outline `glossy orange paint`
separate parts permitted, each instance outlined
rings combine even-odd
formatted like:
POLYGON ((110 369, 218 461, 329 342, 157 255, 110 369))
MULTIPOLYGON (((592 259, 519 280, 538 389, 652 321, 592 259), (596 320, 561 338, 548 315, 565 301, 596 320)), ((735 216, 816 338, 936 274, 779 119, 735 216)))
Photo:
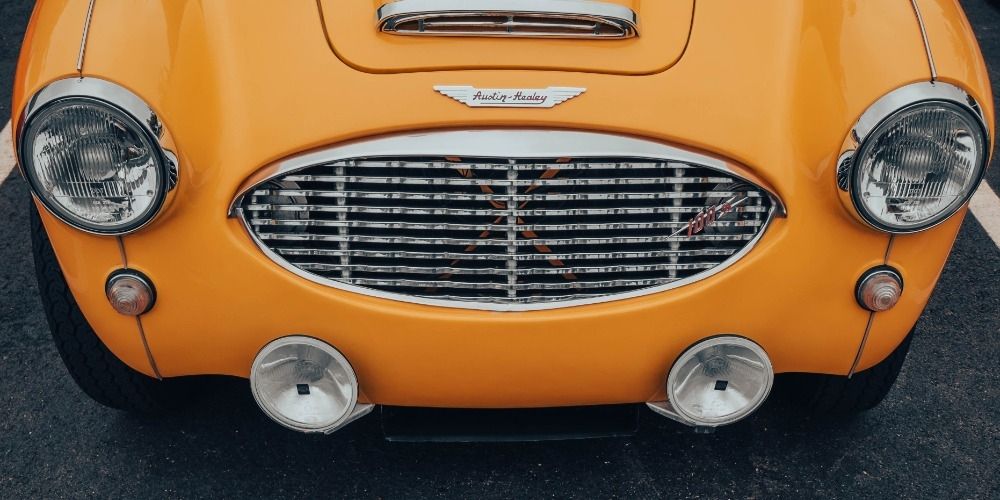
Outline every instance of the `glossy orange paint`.
POLYGON ((52 241, 58 241, 57 259, 73 295, 88 322, 98 334, 100 338, 116 356, 127 361, 134 369, 155 377, 155 372, 138 330, 136 319, 115 313, 105 295, 104 283, 111 272, 126 266, 116 238, 112 238, 83 234, 53 217, 36 200, 36 207, 40 214, 47 233, 52 241))
MULTIPOLYGON (((540 54, 566 49, 567 41, 517 41, 518 54, 495 39, 496 52, 460 68, 463 39, 433 42, 441 49, 407 73, 371 73, 348 65, 330 50, 321 15, 342 7, 346 14, 372 2, 322 2, 118 0, 96 4, 83 73, 120 83, 148 101, 169 128, 177 145, 182 169, 176 195, 164 214, 148 227, 123 239, 129 265, 152 277, 160 300, 141 320, 155 361, 164 376, 213 373, 248 376, 253 357, 268 341, 290 334, 308 334, 333 344, 352 361, 368 401, 396 405, 459 407, 529 407, 645 401, 662 398, 664 376, 681 351, 701 339, 724 332, 744 335, 765 347, 777 372, 848 373, 862 343, 869 315, 853 301, 854 286, 862 271, 885 262, 889 237, 857 222, 840 203, 834 182, 835 159, 850 127, 871 103, 894 88, 930 78, 923 42, 910 2, 697 2, 683 58, 654 74, 623 76, 621 61, 600 59, 551 64, 529 57, 522 68, 475 69, 494 61, 518 61, 525 46, 540 54), (395 302, 330 289, 298 278, 264 257, 227 209, 240 186, 269 163, 292 154, 353 139, 418 130, 472 127, 562 128, 627 134, 678 145, 721 157, 771 186, 788 208, 788 217, 776 219, 754 251, 720 275, 668 292, 610 303, 537 312, 503 313, 448 309, 395 302), (581 86, 586 94, 554 109, 472 109, 432 92, 435 84, 466 84, 487 87, 581 86)), ((114 313, 103 298, 103 282, 120 257, 115 239, 87 236, 47 219, 47 226, 74 293, 101 338, 130 366, 150 374, 145 352, 135 348, 139 331, 114 313)), ((861 363, 867 367, 884 357, 919 317, 956 234, 960 215, 920 235, 896 238, 888 259, 903 272, 908 287, 898 308, 876 316, 861 363)), ((82 17, 76 3, 40 1, 17 78, 13 110, 44 85, 73 73, 80 30, 56 29, 82 17), (55 50, 73 50, 72 56, 54 57, 55 50)), ((971 32, 950 1, 920 3, 940 7, 929 31, 957 32, 942 43, 938 72, 978 96, 992 118, 989 86, 971 32)), ((356 46, 358 57, 389 65, 381 49, 356 46)), ((394 42, 404 53, 421 42, 402 38, 394 42)), ((642 24, 644 34, 667 28, 647 21, 642 24)))
MULTIPOLYGON (((967 210, 963 210, 935 230, 917 234, 895 236, 887 263, 902 269, 906 289, 904 293, 915 300, 903 303, 889 311, 876 315, 858 369, 864 369, 874 365, 886 357, 902 340, 909 331, 907 325, 921 313, 935 286, 967 210)), ((927 34, 934 58, 935 67, 939 80, 964 87, 980 103, 984 104, 987 123, 995 124, 992 89, 983 57, 977 44, 972 41, 973 32, 958 2, 954 0, 918 0, 918 4, 927 25, 927 34)))
POLYGON ((521 69, 575 71, 629 75, 653 74, 664 71, 678 61, 684 53, 691 29, 695 0, 654 1, 618 0, 614 2, 633 9, 643 24, 650 26, 648 31, 639 25, 641 36, 621 41, 597 40, 550 40, 540 46, 535 39, 501 39, 486 37, 457 39, 446 37, 406 37, 382 33, 373 28, 374 12, 387 0, 318 0, 323 16, 323 27, 331 48, 344 63, 361 71, 373 73, 386 73, 473 69, 521 69))

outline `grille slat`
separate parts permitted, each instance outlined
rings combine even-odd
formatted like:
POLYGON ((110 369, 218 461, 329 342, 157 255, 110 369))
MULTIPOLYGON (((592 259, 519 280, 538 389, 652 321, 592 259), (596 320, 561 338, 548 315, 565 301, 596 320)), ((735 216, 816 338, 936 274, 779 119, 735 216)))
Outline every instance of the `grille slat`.
POLYGON ((436 185, 459 186, 539 186, 585 186, 608 185, 648 185, 710 183, 714 184, 735 182, 733 178, 725 177, 663 177, 617 178, 552 179, 518 179, 512 180, 490 179, 454 179, 427 177, 390 177, 356 176, 298 175, 290 175, 283 179, 292 182, 316 182, 331 183, 344 182, 370 184, 436 185))
MULTIPOLYGON (((513 168, 519 171, 575 170, 612 170, 625 171, 637 169, 659 169, 682 170, 699 168, 686 164, 677 162, 655 161, 636 162, 610 161, 599 162, 589 161, 572 162, 564 161, 536 162, 520 163, 512 165, 506 162, 498 162, 486 159, 480 162, 419 160, 407 161, 387 159, 382 161, 360 160, 349 160, 333 162, 326 165, 333 168, 340 167, 350 167, 370 169, 401 169, 405 170, 420 169, 435 169, 461 171, 470 170, 480 171, 489 170, 497 170, 505 172, 513 168)), ((714 175, 719 175, 718 171, 706 170, 714 175)))
POLYGON ((240 205, 244 220, 261 245, 291 266, 327 282, 377 290, 396 297, 416 297, 471 304, 544 304, 629 294, 646 289, 661 289, 711 271, 734 259, 761 233, 773 214, 773 200, 766 191, 727 172, 687 162, 624 157, 527 158, 415 157, 368 157, 334 161, 289 172, 268 180, 247 192, 240 205))
POLYGON ((468 261, 473 260, 482 260, 486 261, 510 259, 521 261, 541 261, 574 259, 579 260, 612 260, 635 259, 654 259, 666 257, 730 256, 736 253, 735 249, 668 250, 641 252, 607 252, 599 253, 589 252, 571 253, 521 254, 514 255, 491 253, 464 253, 446 252, 438 253, 398 251, 347 250, 308 248, 279 248, 272 249, 280 255, 295 256, 324 256, 329 257, 346 255, 384 259, 439 259, 468 261))
MULTIPOLYGON (((333 220, 268 219, 252 219, 251 224, 258 226, 304 226, 327 227, 351 227, 355 228, 454 231, 506 231, 510 229, 517 231, 581 231, 585 230, 596 231, 647 229, 671 229, 685 228, 688 223, 679 221, 622 223, 566 224, 517 224, 513 225, 499 224, 475 224, 421 223, 400 221, 396 222, 349 221, 333 220)), ((748 227, 761 225, 762 221, 747 220, 745 221, 719 221, 715 223, 717 227, 748 227)))
MULTIPOLYGON (((426 208, 410 206, 387 207, 383 206, 365 206, 349 205, 337 206, 313 204, 284 204, 250 203, 246 208, 247 210, 281 212, 285 211, 300 212, 326 212, 333 213, 350 212, 362 214, 374 214, 393 215, 398 214, 421 215, 438 215, 481 216, 496 215, 496 210, 453 208, 426 208)), ((574 217, 579 216, 610 215, 644 215, 667 214, 696 214, 704 210, 704 207, 694 206, 662 206, 660 207, 619 207, 576 209, 518 209, 518 215, 525 216, 574 217)), ((749 213, 767 213, 768 207, 746 206, 743 211, 749 213)))
POLYGON ((662 192, 640 193, 609 193, 531 194, 478 194, 456 193, 380 192, 354 190, 352 191, 339 191, 323 189, 302 190, 286 189, 264 190, 254 193, 260 196, 310 197, 394 200, 451 201, 541 202, 573 200, 654 200, 686 198, 728 197, 738 195, 745 195, 749 197, 758 197, 760 193, 738 193, 729 191, 711 192, 662 192))
POLYGON ((512 287, 515 291, 601 289, 640 286, 651 286, 669 283, 678 280, 674 278, 662 278, 628 279, 595 281, 575 281, 553 282, 517 283, 512 285, 505 282, 470 282, 449 280, 445 281, 394 279, 348 278, 341 280, 356 285, 395 288, 466 289, 482 289, 502 291, 509 291, 512 287))
MULTIPOLYGON (((673 270, 688 270, 707 269, 713 267, 712 263, 703 262, 687 264, 655 264, 564 267, 537 267, 533 268, 521 267, 513 269, 503 268, 472 268, 450 267, 421 267, 386 265, 350 265, 346 267, 353 271, 399 274, 425 274, 492 275, 504 275, 513 274, 519 276, 606 273, 626 273, 673 270)), ((338 264, 304 262, 297 265, 301 268, 310 271, 329 272, 338 272, 345 267, 338 264)))
POLYGON ((258 237, 263 240, 284 241, 302 241, 341 242, 398 245, 461 246, 512 246, 525 247, 561 245, 606 245, 645 244, 675 241, 682 242, 748 241, 753 238, 754 234, 726 235, 660 236, 589 238, 536 238, 525 240, 508 241, 505 234, 482 238, 464 238, 391 237, 358 235, 258 233, 258 237))

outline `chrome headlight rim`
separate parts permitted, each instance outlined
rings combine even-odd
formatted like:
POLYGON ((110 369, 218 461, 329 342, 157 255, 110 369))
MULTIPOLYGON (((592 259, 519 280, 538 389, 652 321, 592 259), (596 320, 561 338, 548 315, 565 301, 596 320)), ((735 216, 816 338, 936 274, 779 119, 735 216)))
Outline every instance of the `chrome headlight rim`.
POLYGON ((147 226, 161 215, 172 197, 179 178, 179 166, 172 136, 160 120, 158 114, 136 94, 117 84, 103 79, 87 77, 58 80, 45 86, 32 96, 22 112, 15 131, 15 152, 20 172, 27 182, 33 194, 52 216, 82 232, 103 236, 119 236, 135 232, 147 226), (29 124, 34 118, 55 106, 74 101, 92 106, 103 107, 129 121, 136 131, 144 136, 153 147, 161 185, 151 206, 142 217, 130 223, 109 227, 102 227, 79 220, 64 213, 65 209, 55 206, 42 191, 34 172, 28 165, 29 152, 24 140, 29 124))
POLYGON ((984 177, 990 157, 991 139, 988 126, 981 106, 968 92, 958 86, 943 82, 918 82, 895 89, 879 99, 864 112, 852 128, 842 147, 835 171, 835 180, 843 204, 856 219, 868 226, 879 231, 892 234, 911 234, 926 231, 947 221, 967 203, 984 177), (858 160, 869 139, 875 136, 896 116, 919 107, 931 104, 943 105, 959 112, 967 113, 979 127, 984 150, 970 188, 963 196, 936 215, 921 224, 912 226, 896 226, 884 223, 866 211, 858 189, 858 160))

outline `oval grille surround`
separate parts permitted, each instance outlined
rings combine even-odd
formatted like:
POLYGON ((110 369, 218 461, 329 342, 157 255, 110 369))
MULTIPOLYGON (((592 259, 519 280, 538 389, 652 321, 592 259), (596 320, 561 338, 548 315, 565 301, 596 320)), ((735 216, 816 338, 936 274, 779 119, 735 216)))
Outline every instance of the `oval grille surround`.
POLYGON ((712 275, 743 256, 760 237, 780 204, 769 192, 713 164, 714 168, 691 161, 690 153, 676 159, 610 155, 514 157, 415 154, 369 155, 342 158, 287 170, 247 190, 237 202, 238 212, 257 243, 271 258, 300 275, 325 284, 399 300, 466 308, 497 310, 533 310, 615 300, 672 288, 712 275))

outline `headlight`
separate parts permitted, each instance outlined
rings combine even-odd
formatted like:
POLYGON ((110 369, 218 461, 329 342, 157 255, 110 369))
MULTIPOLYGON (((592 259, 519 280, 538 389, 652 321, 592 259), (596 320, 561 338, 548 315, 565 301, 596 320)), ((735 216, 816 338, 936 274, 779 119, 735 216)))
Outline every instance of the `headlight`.
POLYGON ((176 178, 173 157, 161 147, 162 129, 152 113, 136 96, 113 84, 92 79, 57 82, 43 90, 31 103, 23 121, 18 143, 22 169, 34 192, 48 210, 64 221, 85 231, 102 234, 124 234, 135 230, 152 220, 163 205, 167 192, 176 178))
POLYGON ((977 105, 964 91, 948 84, 936 83, 922 83, 904 87, 882 98, 866 112, 855 128, 849 141, 854 143, 841 163, 838 182, 849 192, 851 202, 857 213, 865 222, 880 230, 898 233, 916 232, 931 227, 951 216, 969 199, 983 175, 987 159, 988 143, 987 131, 977 105))

